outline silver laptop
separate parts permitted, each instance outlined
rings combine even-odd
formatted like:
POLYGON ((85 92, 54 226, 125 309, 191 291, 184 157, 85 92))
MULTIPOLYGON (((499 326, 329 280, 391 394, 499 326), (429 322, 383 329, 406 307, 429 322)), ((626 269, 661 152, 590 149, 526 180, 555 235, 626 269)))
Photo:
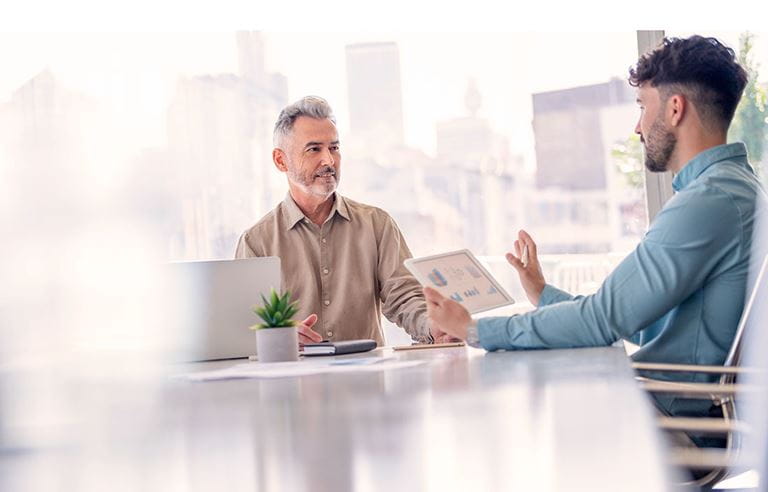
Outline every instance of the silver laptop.
POLYGON ((256 354, 256 335, 249 327, 262 321, 253 311, 253 306, 261 303, 261 295, 268 296, 272 287, 279 291, 281 282, 280 260, 277 256, 245 259, 208 261, 179 262, 168 264, 172 289, 178 295, 171 300, 169 314, 174 326, 173 342, 171 347, 172 357, 178 361, 196 361, 241 358, 256 354))

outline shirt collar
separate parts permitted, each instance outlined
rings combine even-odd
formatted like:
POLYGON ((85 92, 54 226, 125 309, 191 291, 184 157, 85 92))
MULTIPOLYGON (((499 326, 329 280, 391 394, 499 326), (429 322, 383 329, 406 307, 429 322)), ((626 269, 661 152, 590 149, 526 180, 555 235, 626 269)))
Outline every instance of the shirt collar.
POLYGON ((740 142, 720 145, 708 149, 700 153, 690 160, 675 177, 672 184, 675 191, 679 192, 687 186, 711 166, 716 163, 726 160, 730 160, 739 164, 748 165, 746 157, 747 153, 745 145, 740 142))
MULTIPOLYGON (((304 214, 295 202, 289 191, 282 203, 284 214, 284 225, 286 230, 292 229, 297 223, 306 218, 304 214)), ((331 210, 329 214, 329 220, 337 213, 347 221, 351 220, 346 200, 339 193, 334 193, 334 202, 331 210)))

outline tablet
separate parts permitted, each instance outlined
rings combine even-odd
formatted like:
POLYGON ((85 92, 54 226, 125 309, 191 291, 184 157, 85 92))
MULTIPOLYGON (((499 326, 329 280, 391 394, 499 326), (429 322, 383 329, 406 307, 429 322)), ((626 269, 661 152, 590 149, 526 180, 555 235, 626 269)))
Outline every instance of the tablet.
POLYGON ((472 314, 515 303, 513 299, 489 273, 469 250, 464 249, 457 251, 425 257, 408 259, 403 263, 406 267, 419 281, 422 285, 432 287, 443 295, 460 303, 472 314))

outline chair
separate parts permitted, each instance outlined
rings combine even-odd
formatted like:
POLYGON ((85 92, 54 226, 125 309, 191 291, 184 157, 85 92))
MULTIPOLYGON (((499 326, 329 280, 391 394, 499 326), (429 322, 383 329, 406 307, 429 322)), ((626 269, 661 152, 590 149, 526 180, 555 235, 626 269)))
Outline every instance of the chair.
POLYGON ((741 366, 745 338, 752 339, 760 335, 757 325, 766 322, 756 313, 768 297, 768 255, 765 255, 755 278, 753 287, 746 304, 731 347, 723 366, 652 363, 635 363, 632 368, 645 371, 721 374, 718 383, 690 383, 661 381, 638 377, 647 392, 674 394, 682 397, 708 399, 722 408, 723 418, 695 418, 659 417, 659 427, 666 431, 700 435, 726 435, 726 450, 687 448, 673 448, 672 459, 674 464, 693 470, 711 470, 686 485, 707 487, 721 480, 732 471, 746 465, 738 463, 742 436, 750 431, 750 427, 737 418, 736 396, 765 390, 759 386, 737 383, 738 377, 763 375, 765 370, 757 367, 745 367, 741 366))

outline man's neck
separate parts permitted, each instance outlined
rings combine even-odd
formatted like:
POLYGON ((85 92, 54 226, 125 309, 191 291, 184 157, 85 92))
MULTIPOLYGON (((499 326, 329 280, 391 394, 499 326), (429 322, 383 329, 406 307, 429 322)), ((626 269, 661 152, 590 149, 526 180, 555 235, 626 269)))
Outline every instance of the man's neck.
POLYGON ((290 189, 290 194, 296 204, 306 217, 320 227, 327 219, 333 207, 335 194, 331 194, 325 198, 312 195, 308 195, 294 189, 290 189))
POLYGON ((679 139, 675 150, 674 163, 668 168, 675 173, 679 173, 692 159, 702 152, 716 146, 721 145, 726 143, 726 135, 701 134, 691 138, 684 138, 679 139))

